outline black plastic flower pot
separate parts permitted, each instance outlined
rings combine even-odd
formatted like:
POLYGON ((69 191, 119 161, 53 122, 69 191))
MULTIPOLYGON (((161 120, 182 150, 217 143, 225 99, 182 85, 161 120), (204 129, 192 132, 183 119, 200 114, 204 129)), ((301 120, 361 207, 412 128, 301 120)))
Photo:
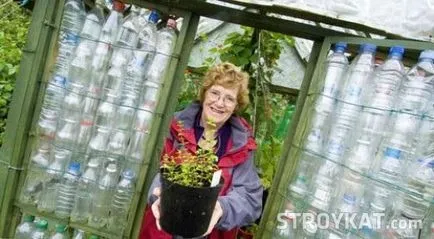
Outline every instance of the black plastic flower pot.
POLYGON ((192 238, 201 236, 207 231, 216 202, 220 191, 223 185, 223 178, 221 178, 219 185, 212 187, 204 187, 200 188, 183 186, 169 181, 162 176, 161 177, 162 184, 161 201, 161 211, 160 224, 163 230, 173 235, 181 236, 185 238, 192 238))

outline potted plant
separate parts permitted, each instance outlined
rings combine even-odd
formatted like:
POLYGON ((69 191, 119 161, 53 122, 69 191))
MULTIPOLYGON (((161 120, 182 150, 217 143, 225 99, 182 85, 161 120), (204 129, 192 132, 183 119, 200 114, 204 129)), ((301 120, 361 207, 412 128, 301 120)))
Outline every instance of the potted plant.
POLYGON ((218 158, 214 152, 214 148, 216 144, 214 137, 216 130, 215 125, 211 122, 207 122, 208 127, 205 127, 204 138, 201 142, 200 146, 195 153, 191 153, 185 146, 185 141, 183 135, 183 127, 182 122, 177 122, 180 129, 180 147, 174 154, 168 155, 164 155, 160 169, 162 185, 161 204, 161 215, 160 222, 162 227, 166 232, 188 238, 197 237, 202 235, 207 231, 214 208, 221 188, 223 184, 220 171, 217 164, 218 158))

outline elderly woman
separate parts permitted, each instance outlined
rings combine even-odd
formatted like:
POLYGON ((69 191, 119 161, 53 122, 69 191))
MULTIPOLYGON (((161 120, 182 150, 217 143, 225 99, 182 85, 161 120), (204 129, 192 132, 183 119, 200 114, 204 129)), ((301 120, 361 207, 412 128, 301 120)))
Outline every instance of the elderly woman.
MULTIPOLYGON (((199 148, 203 139, 202 135, 209 119, 217 125, 218 130, 215 136, 217 141, 215 152, 219 159, 218 164, 224 179, 224 185, 219 195, 206 237, 212 239, 235 239, 239 227, 252 223, 260 216, 262 205, 262 188, 253 161, 253 155, 256 145, 252 135, 251 128, 245 120, 234 113, 243 109, 248 105, 248 75, 232 64, 228 63, 222 63, 211 68, 205 76, 203 84, 199 94, 199 102, 193 103, 182 111, 176 113, 171 126, 170 134, 165 143, 163 153, 172 152, 174 145, 179 145, 179 139, 176 124, 179 120, 183 122, 185 138, 191 138, 190 143, 194 144, 195 148, 199 148)), ((170 239, 175 237, 162 230, 159 224, 160 213, 159 208, 160 182, 158 174, 154 179, 149 191, 148 200, 148 206, 145 213, 140 235, 141 239, 165 238, 170 239)))

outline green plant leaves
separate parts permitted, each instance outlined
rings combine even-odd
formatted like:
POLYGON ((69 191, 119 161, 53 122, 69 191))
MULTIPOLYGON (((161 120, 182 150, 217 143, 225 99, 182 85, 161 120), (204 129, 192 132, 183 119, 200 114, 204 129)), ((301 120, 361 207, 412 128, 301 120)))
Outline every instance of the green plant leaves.
POLYGON ((3 142, 3 134, 5 130, 6 120, 9 105, 15 85, 15 79, 18 71, 22 53, 21 48, 24 47, 28 29, 30 22, 30 15, 26 10, 22 9, 12 0, 10 3, 0 9, 0 68, 0 146, 3 142))

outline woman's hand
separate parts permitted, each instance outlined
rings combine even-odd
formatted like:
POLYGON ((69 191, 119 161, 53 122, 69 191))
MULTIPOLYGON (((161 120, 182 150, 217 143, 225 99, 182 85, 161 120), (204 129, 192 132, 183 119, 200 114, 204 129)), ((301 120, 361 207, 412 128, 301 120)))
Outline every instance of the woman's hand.
POLYGON ((213 212, 207 232, 203 235, 201 236, 206 236, 210 234, 219 220, 223 215, 223 210, 219 202, 220 201, 217 201, 213 212))
POLYGON ((154 194, 157 198, 157 200, 155 200, 151 207, 152 212, 156 220, 156 225, 159 231, 160 230, 161 232, 160 217, 160 201, 161 189, 160 187, 156 187, 153 191, 153 196, 154 194))

